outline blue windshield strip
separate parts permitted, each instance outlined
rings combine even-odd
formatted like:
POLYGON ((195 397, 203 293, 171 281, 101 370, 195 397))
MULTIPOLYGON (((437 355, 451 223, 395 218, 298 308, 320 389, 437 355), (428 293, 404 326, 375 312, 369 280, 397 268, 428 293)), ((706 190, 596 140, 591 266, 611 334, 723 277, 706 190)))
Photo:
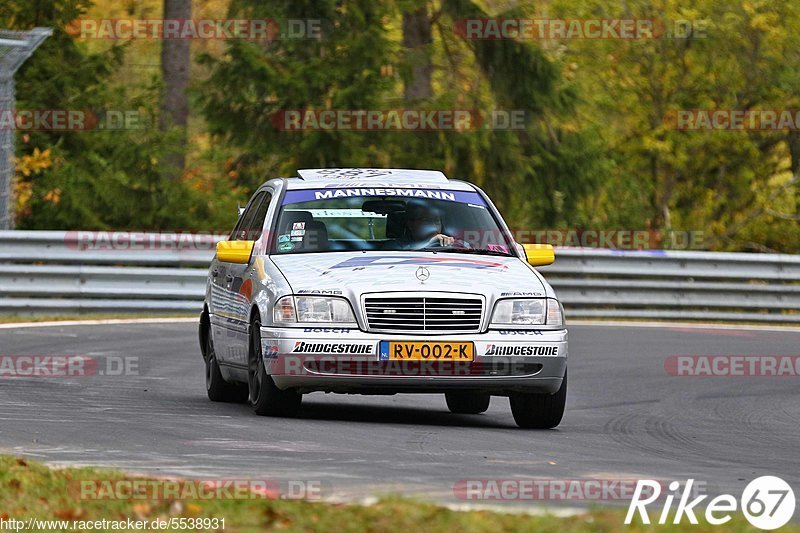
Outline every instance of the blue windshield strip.
POLYGON ((470 203, 485 207, 485 203, 477 192, 428 189, 394 188, 379 187, 371 188, 361 187, 357 188, 323 189, 293 190, 287 191, 284 197, 283 205, 317 200, 334 199, 356 197, 395 197, 408 199, 419 198, 449 201, 460 203, 470 203))

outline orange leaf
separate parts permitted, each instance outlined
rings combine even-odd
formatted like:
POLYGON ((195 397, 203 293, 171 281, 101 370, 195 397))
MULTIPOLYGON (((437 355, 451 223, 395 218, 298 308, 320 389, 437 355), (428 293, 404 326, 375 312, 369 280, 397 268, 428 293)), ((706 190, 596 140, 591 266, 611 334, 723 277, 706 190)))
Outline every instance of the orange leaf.
POLYGON ((73 520, 79 518, 81 514, 79 510, 73 509, 62 509, 54 511, 54 515, 58 518, 62 520, 73 520))
POLYGON ((191 503, 186 505, 186 513, 190 515, 197 515, 201 513, 202 509, 199 505, 193 504, 192 505, 191 503))
POLYGON ((147 503, 137 504, 132 506, 132 509, 135 515, 141 519, 149 516, 152 510, 150 505, 147 503))

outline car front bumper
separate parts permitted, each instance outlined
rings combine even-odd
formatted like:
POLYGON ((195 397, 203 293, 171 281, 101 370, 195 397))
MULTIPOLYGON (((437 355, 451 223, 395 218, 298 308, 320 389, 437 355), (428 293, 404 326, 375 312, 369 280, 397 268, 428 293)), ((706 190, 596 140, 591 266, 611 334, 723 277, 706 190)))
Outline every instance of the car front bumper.
POLYGON ((266 369, 280 389, 294 389, 304 393, 316 391, 371 394, 388 394, 404 392, 430 393, 460 390, 505 395, 515 392, 555 392, 560 388, 566 369, 568 351, 567 330, 493 330, 480 334, 437 335, 432 336, 368 333, 356 329, 276 327, 261 327, 262 345, 266 369), (381 361, 380 341, 472 342, 474 346, 474 361, 470 363, 432 361, 381 361))

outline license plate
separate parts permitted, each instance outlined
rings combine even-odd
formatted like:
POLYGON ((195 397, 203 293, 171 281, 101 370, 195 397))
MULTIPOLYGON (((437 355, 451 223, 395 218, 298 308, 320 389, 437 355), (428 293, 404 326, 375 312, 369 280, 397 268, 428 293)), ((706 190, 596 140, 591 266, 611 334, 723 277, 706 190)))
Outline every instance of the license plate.
POLYGON ((472 342, 414 342, 392 341, 381 341, 379 348, 379 354, 380 360, 425 361, 458 361, 469 362, 474 360, 474 346, 472 342))

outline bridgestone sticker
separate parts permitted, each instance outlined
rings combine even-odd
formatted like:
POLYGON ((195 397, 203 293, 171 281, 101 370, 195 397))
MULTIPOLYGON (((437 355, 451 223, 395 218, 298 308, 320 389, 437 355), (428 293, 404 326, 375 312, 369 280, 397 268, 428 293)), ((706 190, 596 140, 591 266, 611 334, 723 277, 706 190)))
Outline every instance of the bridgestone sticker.
POLYGON ((487 349, 484 355, 501 355, 524 356, 558 356, 558 346, 500 346, 491 344, 487 345, 487 349))
POLYGON ((372 354, 374 346, 370 344, 336 343, 309 343, 302 341, 297 341, 291 353, 337 354, 372 354))

